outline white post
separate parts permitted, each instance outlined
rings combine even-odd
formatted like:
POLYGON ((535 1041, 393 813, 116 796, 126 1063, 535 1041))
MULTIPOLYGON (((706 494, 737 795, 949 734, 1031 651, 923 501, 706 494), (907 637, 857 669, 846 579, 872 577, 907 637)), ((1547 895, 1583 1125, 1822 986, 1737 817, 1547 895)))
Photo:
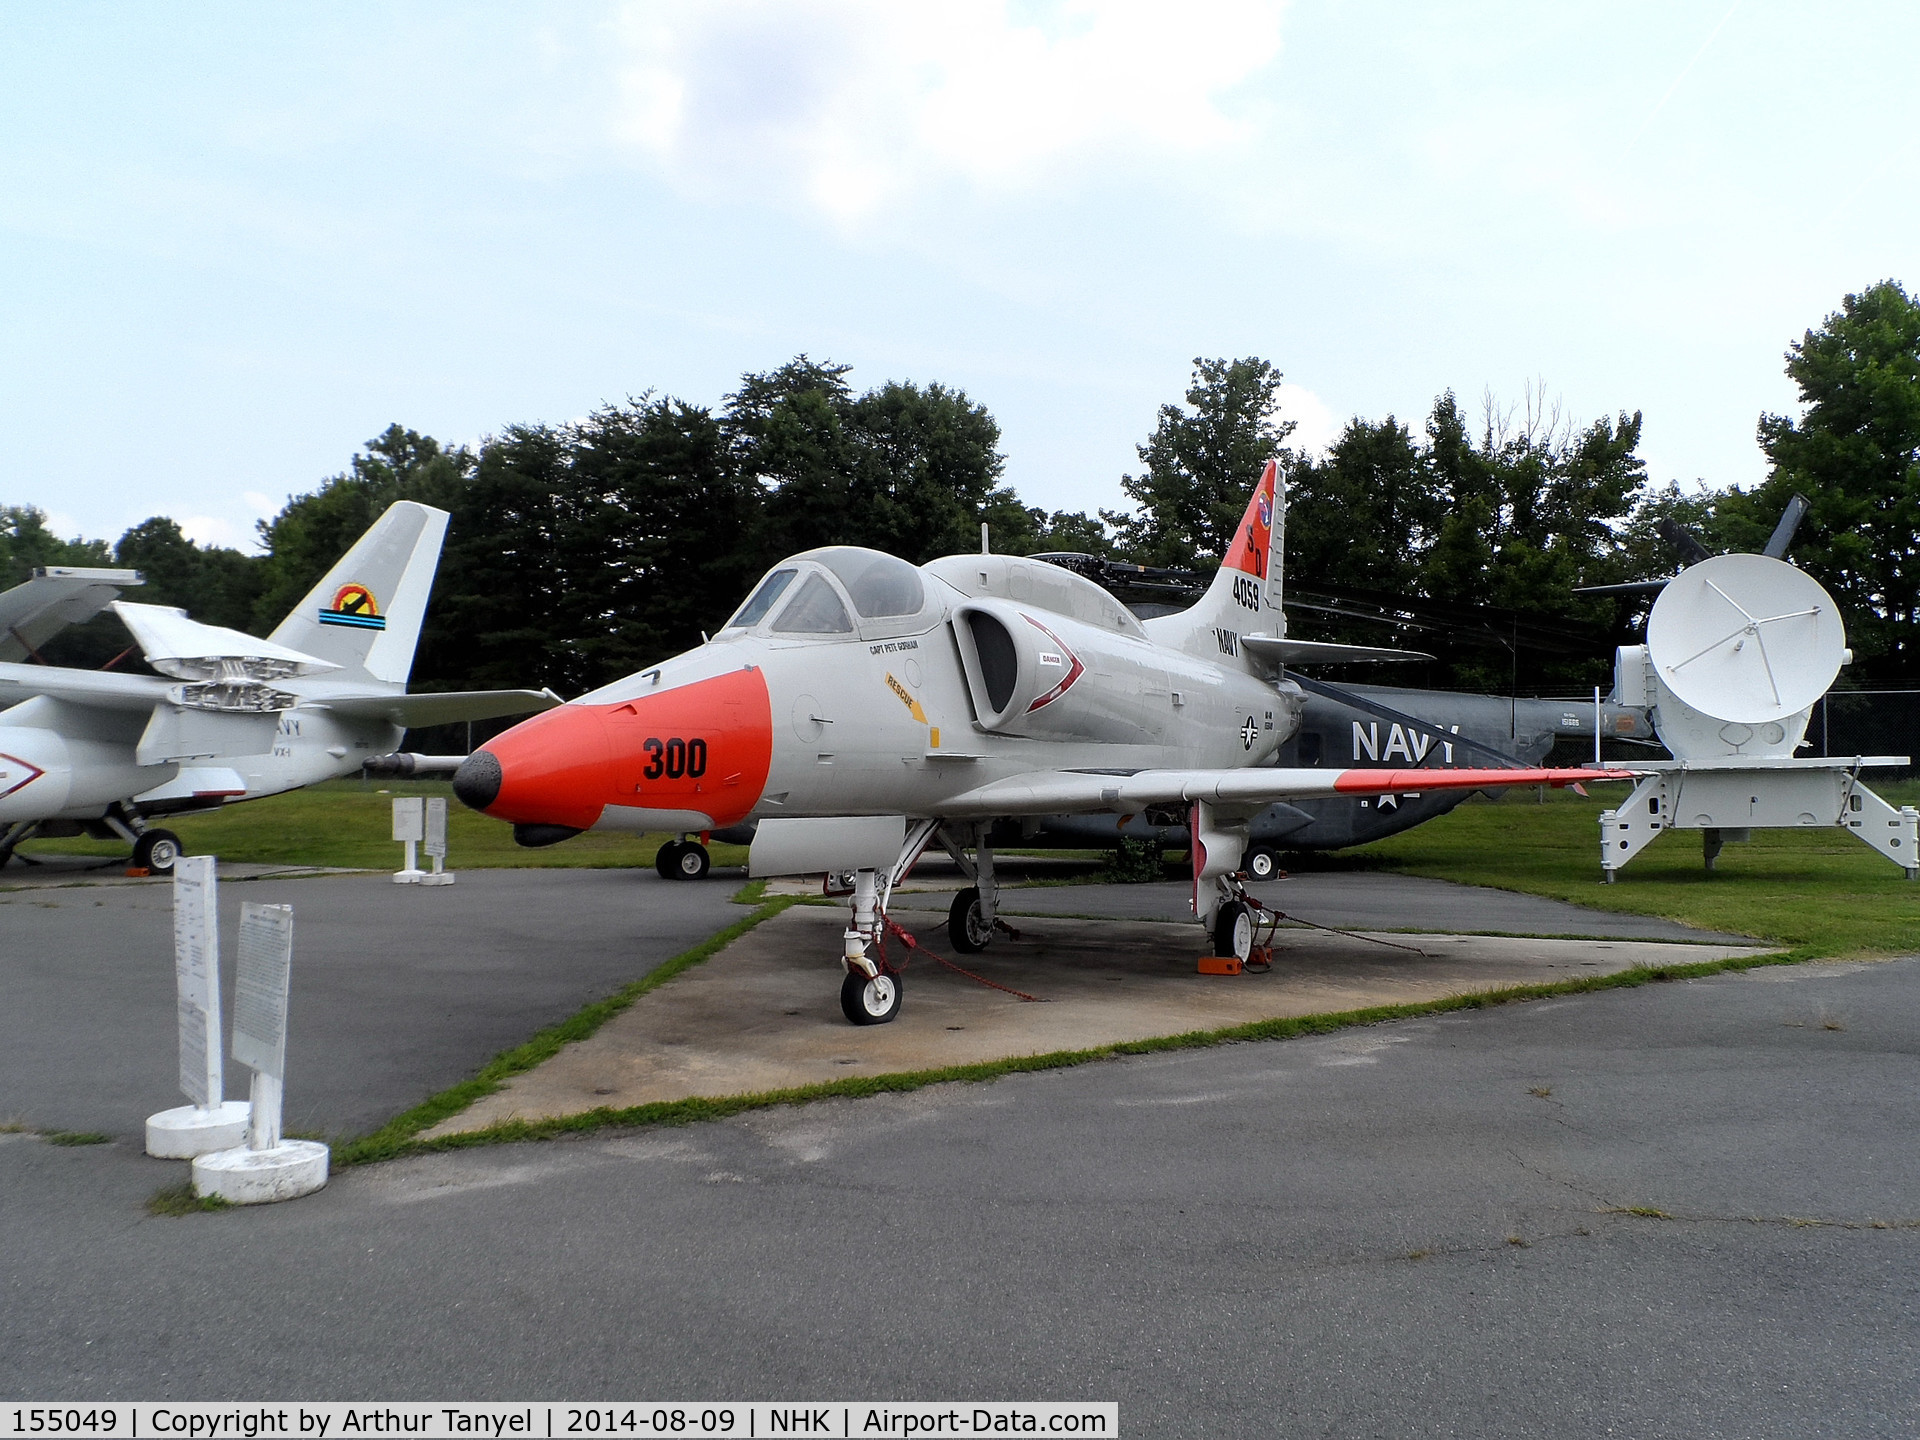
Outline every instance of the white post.
POLYGON ((418 884, 424 876, 417 864, 416 845, 425 838, 425 803, 422 797, 397 797, 392 801, 393 817, 393 839, 405 845, 405 867, 393 876, 394 883, 418 884))
POLYGON ((445 797, 436 796, 425 799, 424 852, 431 859, 432 871, 422 877, 419 883, 426 885, 447 885, 455 883, 455 876, 444 871, 444 862, 447 851, 447 802, 445 797))
POLYGON ((249 903, 242 905, 232 1054, 253 1069, 251 1117, 245 1145, 197 1158, 192 1169, 195 1194, 245 1204, 291 1199, 321 1188, 327 1181, 330 1154, 326 1144, 283 1138, 281 1131, 286 1029, 293 933, 292 907, 249 903))
POLYGON ((283 1086, 279 1079, 264 1071, 255 1071, 252 1078, 251 1095, 251 1113, 246 1147, 252 1151, 269 1151, 281 1144, 283 1086))
POLYGON ((1596 685, 1594 689, 1594 718, 1595 722, 1594 743, 1594 765, 1597 769, 1602 763, 1601 745, 1602 737, 1602 704, 1600 687, 1596 685))
POLYGON ((221 1046, 221 1006, 218 950, 216 861, 212 856, 180 857, 174 870, 173 895, 180 1090, 192 1104, 155 1113, 146 1120, 146 1152, 158 1158, 186 1159, 237 1145, 245 1132, 248 1111, 245 1102, 225 1102, 221 1046))

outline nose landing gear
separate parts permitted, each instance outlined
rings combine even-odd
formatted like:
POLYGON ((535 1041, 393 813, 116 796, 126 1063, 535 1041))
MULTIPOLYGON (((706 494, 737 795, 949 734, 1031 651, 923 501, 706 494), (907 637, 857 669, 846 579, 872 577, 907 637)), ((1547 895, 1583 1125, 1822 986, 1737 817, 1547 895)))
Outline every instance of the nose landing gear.
POLYGON ((843 980, 840 997, 842 1010, 848 1020, 855 1025, 875 1025, 889 1022, 897 1016, 903 999, 900 977, 883 971, 871 977, 856 969, 850 969, 843 980))
POLYGON ((669 841, 661 846, 656 854, 655 867, 661 878, 676 880, 697 880, 703 878, 710 870, 710 855, 705 845, 700 841, 681 838, 669 841))

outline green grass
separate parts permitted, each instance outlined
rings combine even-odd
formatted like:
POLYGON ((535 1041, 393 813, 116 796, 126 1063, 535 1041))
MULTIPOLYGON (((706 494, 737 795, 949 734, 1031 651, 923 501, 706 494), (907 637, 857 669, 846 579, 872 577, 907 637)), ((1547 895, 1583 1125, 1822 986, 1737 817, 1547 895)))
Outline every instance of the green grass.
POLYGON ((157 1189, 148 1199, 145 1207, 149 1214, 165 1217, 179 1217, 193 1214, 218 1212, 234 1208, 231 1203, 218 1196, 202 1197, 195 1194, 190 1181, 184 1181, 157 1189))
MULTIPOLYGON (((510 825, 468 809, 453 798, 446 782, 342 780, 199 814, 162 819, 158 823, 180 835, 189 853, 214 854, 229 862, 297 866, 308 865, 398 870, 403 848, 391 840, 391 798, 404 795, 448 796, 448 869, 547 867, 621 868, 650 866, 665 835, 584 834, 550 847, 527 849, 514 844, 510 825)), ((79 839, 36 840, 22 847, 23 853, 126 855, 126 844, 79 839)), ((716 844, 710 847, 715 865, 744 864, 746 847, 716 844)))
MULTIPOLYGON (((1900 869, 1838 827, 1795 832, 1755 830, 1751 843, 1726 845, 1712 873, 1703 869, 1699 831, 1669 831, 1640 853, 1611 886, 1602 881, 1599 857, 1598 813, 1625 798, 1625 786, 1597 786, 1591 799, 1560 791, 1537 804, 1531 792, 1515 792, 1499 804, 1475 798, 1423 826, 1339 857, 1338 865, 1379 869, 1533 894, 1609 911, 1658 916, 1710 929, 1752 936, 1787 947, 1798 958, 1920 952, 1920 882, 1908 882, 1900 869)), ((1920 781, 1874 787, 1892 804, 1915 803, 1920 781)))
POLYGON ((42 1138, 51 1145, 75 1147, 112 1143, 113 1136, 100 1132, 72 1131, 42 1131, 42 1138))

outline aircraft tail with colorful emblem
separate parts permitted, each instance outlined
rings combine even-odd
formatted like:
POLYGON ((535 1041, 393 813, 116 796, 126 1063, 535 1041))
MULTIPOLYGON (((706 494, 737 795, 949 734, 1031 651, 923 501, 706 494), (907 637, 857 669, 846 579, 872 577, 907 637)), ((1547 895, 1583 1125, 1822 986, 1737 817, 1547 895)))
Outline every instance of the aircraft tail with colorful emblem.
POLYGON ((391 506, 278 626, 270 638, 276 644, 338 665, 338 680, 368 680, 403 690, 410 672, 449 519, 446 511, 404 500, 391 506))
POLYGON ((1241 639, 1248 636, 1284 637, 1286 630, 1282 609, 1285 496, 1285 483, 1276 461, 1267 461, 1235 534, 1205 595, 1187 610, 1145 622, 1154 640, 1217 662, 1243 657, 1241 639))

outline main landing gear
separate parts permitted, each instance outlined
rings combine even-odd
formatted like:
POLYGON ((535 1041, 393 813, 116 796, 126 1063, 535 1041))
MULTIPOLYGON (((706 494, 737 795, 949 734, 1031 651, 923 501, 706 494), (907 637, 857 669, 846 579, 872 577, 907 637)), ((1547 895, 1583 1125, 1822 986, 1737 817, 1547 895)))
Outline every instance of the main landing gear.
POLYGON ((154 875, 171 875, 176 862, 184 853, 184 848, 176 834, 163 829, 149 828, 140 833, 135 843, 130 861, 130 869, 144 869, 154 875))
POLYGON ((902 1000, 902 976, 886 955, 882 944, 887 928, 886 910, 893 888, 903 880, 931 843, 937 842, 953 858, 971 884, 955 897, 948 916, 949 940, 957 952, 978 953, 988 946, 996 928, 1007 928, 997 918, 997 892, 988 822, 945 824, 934 819, 910 823, 898 858, 887 871, 861 870, 843 878, 850 891, 851 920, 844 935, 843 962, 847 971, 841 992, 842 1012, 856 1025, 884 1024, 897 1016, 902 1000))
MULTIPOLYGON (((81 821, 63 820, 17 822, 11 825, 0 824, 0 866, 5 866, 14 856, 18 846, 38 836, 57 837, 84 835, 97 840, 121 839, 133 847, 127 868, 158 876, 170 875, 186 848, 172 831, 149 826, 139 812, 123 802, 114 802, 100 818, 81 821)), ((31 857, 20 855, 23 863, 38 864, 31 857)))
POLYGON ((138 812, 123 803, 117 803, 108 807, 102 823, 118 836, 131 842, 133 849, 128 864, 129 871, 143 871, 156 876, 172 875, 176 862, 185 852, 182 842, 172 831, 148 826, 138 812))
POLYGON ((655 867, 661 878, 676 880, 699 880, 709 872, 710 856, 704 842, 683 837, 664 843, 656 853, 655 867))

